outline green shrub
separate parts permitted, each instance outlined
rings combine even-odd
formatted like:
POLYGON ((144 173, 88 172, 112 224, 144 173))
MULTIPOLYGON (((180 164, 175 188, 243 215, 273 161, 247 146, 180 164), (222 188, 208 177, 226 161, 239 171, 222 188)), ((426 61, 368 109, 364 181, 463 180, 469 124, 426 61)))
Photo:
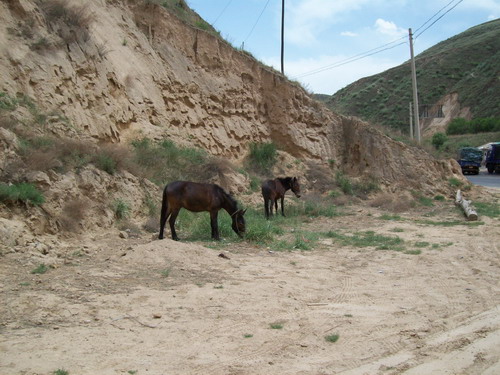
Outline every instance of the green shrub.
POLYGON ((351 182, 342 172, 338 171, 336 174, 336 180, 337 184, 344 193, 345 194, 349 195, 353 195, 354 189, 353 191, 353 186, 351 182))
POLYGON ((260 172, 269 172, 272 168, 276 162, 277 158, 277 149, 275 144, 271 142, 272 143, 251 143, 250 146, 249 161, 251 167, 260 172))
POLYGON ((446 132, 447 135, 453 135, 469 133, 469 123, 466 119, 462 118, 454 118, 448 125, 446 132))
POLYGON ((463 184, 463 182, 458 179, 454 177, 450 177, 448 181, 450 185, 451 186, 456 188, 460 188, 463 184))
POLYGON ((447 138, 445 134, 443 133, 438 132, 433 135, 432 138, 431 142, 433 146, 437 149, 438 149, 446 142, 447 138))
POLYGON ((141 166, 143 175, 157 184, 161 186, 172 180, 188 179, 197 181, 198 180, 207 178, 206 173, 211 172, 205 168, 199 168, 207 163, 207 153, 200 149, 183 147, 179 147, 170 140, 165 140, 159 143, 155 143, 144 137, 143 139, 131 142, 134 149, 134 161, 141 166))
POLYGON ((129 204, 121 199, 116 199, 113 204, 115 215, 119 220, 126 218, 129 214, 130 212, 130 208, 129 204))
POLYGON ((500 131, 500 118, 492 117, 486 118, 479 118, 473 119, 469 121, 465 119, 461 118, 457 118, 452 120, 448 125, 446 132, 449 135, 470 134, 474 134, 488 132, 495 132, 500 131))
POLYGON ((325 336, 325 340, 328 342, 333 343, 337 342, 339 338, 339 335, 338 334, 335 334, 331 335, 325 336))
POLYGON ((115 175, 117 168, 117 164, 115 160, 111 157, 105 153, 101 153, 97 155, 95 159, 95 163, 96 167, 106 172, 111 175, 115 175))
POLYGON ((10 97, 7 93, 3 92, 0 92, 0 110, 6 110, 11 111, 17 108, 18 102, 19 101, 15 98, 10 97))
POLYGON ((35 205, 39 205, 44 204, 45 200, 42 194, 34 185, 27 183, 21 183, 9 185, 2 183, 0 185, 0 202, 27 202, 31 203, 35 205))
POLYGON ((44 264, 40 264, 40 265, 36 267, 36 268, 31 271, 31 274, 43 274, 47 272, 48 271, 48 267, 44 264))

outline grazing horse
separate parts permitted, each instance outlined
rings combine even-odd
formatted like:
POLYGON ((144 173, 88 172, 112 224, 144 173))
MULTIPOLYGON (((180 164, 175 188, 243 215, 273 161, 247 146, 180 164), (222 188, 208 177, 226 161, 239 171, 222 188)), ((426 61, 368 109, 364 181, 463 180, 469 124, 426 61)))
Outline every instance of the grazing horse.
POLYGON ((176 181, 167 185, 164 190, 161 211, 159 239, 164 239, 164 229, 167 219, 169 219, 172 239, 178 241, 179 239, 175 230, 175 222, 181 207, 193 212, 210 211, 211 227, 211 237, 216 240, 220 240, 218 224, 218 211, 222 208, 226 210, 230 215, 232 219, 232 229, 241 237, 245 230, 245 222, 244 215, 246 211, 238 209, 236 200, 219 186, 215 184, 199 183, 184 181, 176 181))
POLYGON ((297 177, 288 177, 284 178, 277 178, 273 180, 268 180, 263 183, 261 187, 262 195, 264 199, 265 211, 265 215, 268 220, 269 216, 273 214, 273 203, 275 207, 276 215, 278 212, 278 199, 281 199, 281 212, 284 217, 284 198, 286 191, 291 189, 294 194, 298 197, 300 197, 300 186, 297 177))

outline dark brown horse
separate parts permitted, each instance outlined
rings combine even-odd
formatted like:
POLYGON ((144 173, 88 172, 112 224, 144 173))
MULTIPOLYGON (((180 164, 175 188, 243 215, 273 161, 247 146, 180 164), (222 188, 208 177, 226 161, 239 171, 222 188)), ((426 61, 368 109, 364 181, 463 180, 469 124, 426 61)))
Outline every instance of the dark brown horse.
POLYGON ((215 184, 199 183, 184 181, 176 181, 167 185, 164 190, 161 212, 159 240, 164 238, 164 229, 167 219, 169 219, 172 239, 178 241, 178 239, 175 229, 175 221, 181 208, 194 212, 206 211, 210 212, 212 238, 216 240, 220 240, 218 225, 218 211, 222 208, 226 210, 230 215, 232 219, 232 229, 241 237, 245 230, 244 211, 237 208, 237 202, 231 195, 227 193, 219 186, 215 184))
POLYGON ((265 214, 266 218, 273 214, 273 203, 275 207, 276 215, 278 212, 278 199, 282 200, 281 201, 281 212, 284 217, 284 198, 286 191, 291 189, 297 197, 300 197, 300 186, 297 177, 288 177, 284 178, 277 178, 273 180, 268 180, 263 183, 261 187, 262 193, 264 200, 265 210, 265 214))

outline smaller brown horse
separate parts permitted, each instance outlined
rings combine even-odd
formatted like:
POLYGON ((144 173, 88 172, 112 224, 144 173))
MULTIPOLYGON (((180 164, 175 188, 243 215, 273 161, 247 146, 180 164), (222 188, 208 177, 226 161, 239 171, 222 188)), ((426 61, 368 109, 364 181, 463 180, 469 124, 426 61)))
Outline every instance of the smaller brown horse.
POLYGON ((297 177, 287 177, 285 178, 277 178, 273 180, 268 180, 263 183, 261 187, 262 195, 264 199, 265 211, 265 215, 268 220, 273 213, 273 203, 275 207, 276 215, 278 212, 278 199, 282 200, 281 201, 281 212, 284 217, 284 198, 286 191, 291 190, 299 199, 300 195, 300 186, 297 177))
POLYGON ((213 239, 220 240, 218 224, 218 211, 222 208, 228 212, 232 219, 232 228, 240 238, 245 231, 245 222, 244 215, 246 211, 238 209, 236 200, 219 186, 215 184, 199 183, 184 181, 176 181, 167 185, 164 190, 161 211, 159 239, 164 239, 164 229, 167 219, 169 219, 172 239, 178 241, 179 239, 175 230, 175 222, 181 207, 193 212, 210 211, 211 227, 211 235, 213 239))

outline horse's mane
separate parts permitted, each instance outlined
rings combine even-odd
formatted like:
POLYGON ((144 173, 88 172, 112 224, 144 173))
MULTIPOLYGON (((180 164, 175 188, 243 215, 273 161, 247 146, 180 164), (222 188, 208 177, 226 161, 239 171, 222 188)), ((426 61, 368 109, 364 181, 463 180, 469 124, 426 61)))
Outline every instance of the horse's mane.
POLYGON ((222 196, 225 199, 230 203, 230 205, 236 208, 237 208, 237 202, 230 193, 226 192, 223 188, 217 185, 215 185, 217 190, 222 196))
POLYGON ((293 177, 282 177, 284 178, 278 177, 277 180, 279 180, 282 184, 284 186, 289 187, 291 186, 292 178, 293 177))

